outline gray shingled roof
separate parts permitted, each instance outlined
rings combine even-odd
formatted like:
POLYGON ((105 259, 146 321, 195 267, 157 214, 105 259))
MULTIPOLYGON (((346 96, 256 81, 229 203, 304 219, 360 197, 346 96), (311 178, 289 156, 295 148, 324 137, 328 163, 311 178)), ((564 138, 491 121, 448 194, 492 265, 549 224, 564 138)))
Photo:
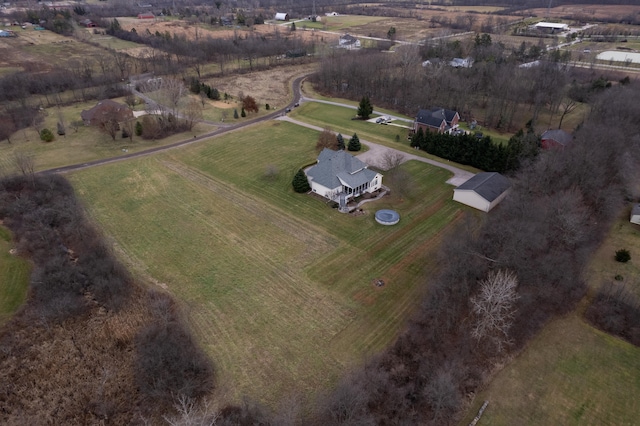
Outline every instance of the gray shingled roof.
POLYGON ((455 116, 457 112, 452 110, 449 110, 437 107, 438 108, 426 109, 419 109, 416 119, 417 123, 426 124, 430 126, 439 128, 443 120, 445 121, 447 125, 451 125, 451 122, 455 116))
POLYGON ((336 188, 342 186, 343 183, 351 187, 355 187, 372 180, 376 173, 367 169, 367 165, 355 157, 342 150, 335 151, 325 148, 318 157, 318 163, 307 171, 307 175, 316 182, 328 188, 336 188))
POLYGON ((470 190, 475 192, 491 203, 492 202, 508 189, 511 185, 507 178, 496 172, 484 172, 477 174, 456 188, 456 190, 470 190))
POLYGON ((543 133, 541 137, 542 140, 549 139, 553 140, 564 146, 571 142, 572 138, 571 134, 570 134, 563 130, 559 129, 555 129, 551 130, 548 130, 543 133))

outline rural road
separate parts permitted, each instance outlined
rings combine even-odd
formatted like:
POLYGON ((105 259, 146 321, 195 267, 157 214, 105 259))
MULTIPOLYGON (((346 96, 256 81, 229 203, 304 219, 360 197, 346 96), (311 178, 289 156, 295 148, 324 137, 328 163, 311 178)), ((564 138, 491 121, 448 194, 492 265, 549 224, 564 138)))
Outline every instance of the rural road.
MULTIPOLYGON (((285 108, 290 108, 302 101, 309 101, 325 103, 332 105, 357 109, 353 106, 334 102, 302 97, 301 92, 301 84, 306 75, 295 78, 292 85, 293 93, 293 100, 284 108, 264 116, 234 125, 228 125, 202 135, 163 146, 127 154, 112 158, 97 160, 40 171, 39 174, 45 174, 64 173, 135 158, 143 157, 152 154, 184 146, 216 136, 231 132, 248 126, 273 119, 287 121, 317 130, 322 132, 322 128, 295 120, 283 114, 285 108)), ((452 185, 458 186, 473 176, 473 173, 458 168, 445 163, 432 160, 414 154, 410 154, 369 141, 361 140, 370 150, 357 156, 366 164, 385 170, 385 160, 391 155, 400 157, 402 162, 413 160, 419 161, 451 171, 455 175, 446 182, 452 185)), ((409 119, 388 115, 396 120, 412 122, 409 119)))
MULTIPOLYGON (((369 148, 367 152, 358 155, 356 157, 370 166, 383 170, 388 168, 387 159, 392 157, 401 158, 401 163, 411 160, 420 161, 438 167, 443 168, 455 174, 446 182, 452 185, 458 186, 475 175, 474 174, 451 165, 408 153, 392 148, 387 147, 383 145, 360 139, 360 142, 369 148)), ((288 116, 282 116, 275 119, 285 121, 322 132, 323 128, 296 120, 288 116)), ((335 104, 343 106, 342 104, 335 104)))

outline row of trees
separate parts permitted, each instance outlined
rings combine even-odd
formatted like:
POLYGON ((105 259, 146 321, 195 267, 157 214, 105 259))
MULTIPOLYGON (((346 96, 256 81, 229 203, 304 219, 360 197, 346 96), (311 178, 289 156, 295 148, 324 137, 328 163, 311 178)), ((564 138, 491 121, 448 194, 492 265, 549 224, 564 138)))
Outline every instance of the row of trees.
POLYGON ((540 140, 530 129, 526 134, 521 130, 504 145, 494 143, 489 136, 480 137, 470 134, 453 135, 428 131, 424 132, 421 127, 411 138, 411 145, 436 156, 462 164, 470 165, 479 169, 489 171, 495 171, 503 173, 517 170, 523 162, 531 159, 537 155, 540 140))
POLYGON ((359 100, 364 92, 377 105, 392 108, 408 114, 414 114, 420 107, 441 106, 457 110, 467 119, 474 119, 486 126, 513 131, 516 126, 521 126, 519 119, 524 116, 531 118, 534 126, 550 124, 539 122, 542 110, 550 111, 550 118, 570 114, 578 98, 588 101, 598 90, 591 90, 591 84, 598 76, 587 70, 579 70, 566 67, 562 57, 554 57, 542 62, 537 67, 519 68, 520 61, 534 59, 526 53, 536 45, 525 45, 511 51, 487 38, 481 38, 469 48, 476 61, 472 68, 453 69, 447 64, 451 54, 461 57, 469 53, 462 50, 456 54, 455 42, 447 43, 440 41, 427 43, 422 52, 416 47, 406 46, 397 49, 394 55, 369 51, 351 52, 345 55, 334 50, 323 57, 319 72, 312 78, 318 89, 329 94, 359 100), (431 59, 431 65, 422 65, 423 59, 431 59), (476 111, 476 116, 471 116, 471 111, 476 111), (433 55, 440 59, 435 61, 433 55))

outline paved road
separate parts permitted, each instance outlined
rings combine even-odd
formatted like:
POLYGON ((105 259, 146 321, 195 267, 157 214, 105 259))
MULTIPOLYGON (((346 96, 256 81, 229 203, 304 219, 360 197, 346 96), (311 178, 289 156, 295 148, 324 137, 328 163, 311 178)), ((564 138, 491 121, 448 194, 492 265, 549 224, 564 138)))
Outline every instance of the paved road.
MULTIPOLYGON (((243 128, 247 126, 273 119, 283 120, 320 131, 322 128, 295 120, 283 114, 283 110, 279 110, 267 115, 234 125, 228 125, 202 135, 163 146, 123 155, 115 158, 103 159, 41 171, 42 174, 63 173, 140 157, 188 145, 196 142, 243 128)), ((391 156, 399 157, 401 162, 412 160, 421 161, 451 171, 455 175, 446 182, 458 186, 474 175, 474 174, 442 162, 432 160, 416 155, 407 153, 365 140, 361 140, 370 150, 357 156, 360 160, 374 167, 385 170, 391 156)), ((293 85, 293 101, 284 108, 291 108, 302 100, 307 101, 321 102, 342 107, 355 108, 357 107, 334 102, 301 97, 301 84, 306 75, 295 78, 293 85)), ((391 116, 393 119, 411 122, 411 120, 399 117, 391 116)), ((153 105, 157 105, 154 100, 149 99, 153 105)), ((148 97, 140 94, 144 100, 148 97)))
MULTIPOLYGON (((420 161, 452 172, 455 175, 446 182, 452 185, 458 186, 475 175, 474 174, 456 167, 449 164, 433 160, 416 155, 407 153, 396 149, 387 147, 383 145, 360 139, 360 142, 369 148, 367 152, 357 155, 357 158, 371 166, 383 170, 388 169, 390 160, 395 157, 400 159, 400 163, 412 160, 420 161)), ((285 121, 309 128, 319 131, 323 131, 323 128, 296 120, 288 116, 280 116, 277 120, 285 121)))
MULTIPOLYGON (((163 146, 149 149, 112 158, 96 160, 78 164, 44 170, 37 173, 41 174, 64 173, 96 166, 144 156, 184 146, 209 138, 230 132, 258 123, 273 119, 282 115, 284 110, 278 110, 264 116, 226 127, 222 127, 202 135, 163 146)), ((291 103, 284 108, 291 108, 295 104, 300 102, 300 88, 302 80, 308 75, 303 75, 295 79, 293 83, 293 99, 291 103)))

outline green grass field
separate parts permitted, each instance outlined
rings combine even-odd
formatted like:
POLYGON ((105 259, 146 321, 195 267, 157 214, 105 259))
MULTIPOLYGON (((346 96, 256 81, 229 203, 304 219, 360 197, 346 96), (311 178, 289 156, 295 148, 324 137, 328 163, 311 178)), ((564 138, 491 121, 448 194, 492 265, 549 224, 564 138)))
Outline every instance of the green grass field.
POLYGON ((26 299, 28 287, 30 271, 30 265, 28 261, 10 254, 11 244, 11 239, 9 231, 5 227, 0 227, 0 327, 4 324, 26 299))
POLYGON ((467 425, 475 415, 484 400, 489 400, 489 405, 479 424, 484 425, 637 425, 640 414, 640 374, 640 348, 592 328, 574 314, 550 323, 530 344, 527 350, 500 372, 496 376, 489 386, 476 397, 467 416, 459 425, 467 425))
MULTIPOLYGON (((448 161, 421 151, 417 151, 411 148, 409 140, 407 139, 408 129, 392 125, 383 125, 352 119, 357 112, 353 109, 315 102, 306 102, 299 107, 293 110, 290 116, 298 120, 324 128, 330 128, 334 131, 342 133, 346 137, 350 137, 356 132, 360 139, 382 144, 393 148, 439 161, 447 162, 448 161)), ((455 164, 456 167, 476 173, 478 169, 465 165, 455 164)), ((410 126, 412 123, 396 122, 402 126, 410 126)))
POLYGON ((630 207, 623 212, 623 213, 613 225, 608 236, 593 257, 590 266, 588 273, 589 283, 592 290, 598 290, 602 284, 611 282, 624 283, 628 289, 640 297, 640 282, 638 278, 640 274, 640 225, 633 224, 629 222, 630 207), (615 262, 615 252, 621 249, 628 249, 631 255, 631 260, 625 263, 615 262), (614 280, 616 276, 621 276, 623 280, 619 281, 614 280))
POLYGON ((411 162, 403 166, 411 178, 410 191, 401 199, 393 196, 365 205, 365 214, 357 217, 338 213, 320 200, 292 192, 291 179, 300 165, 314 161, 317 132, 285 122, 269 122, 169 153, 76 172, 69 176, 81 197, 87 203, 92 216, 114 240, 118 252, 133 270, 170 290, 182 301, 197 335, 218 366, 222 382, 230 384, 236 395, 245 394, 269 404, 294 390, 306 396, 331 384, 349 365, 384 347, 397 336, 425 288, 425 279, 436 267, 434 253, 443 234, 463 209, 451 200, 451 187, 444 183, 450 173, 421 163, 411 162), (372 215, 379 208, 396 208, 403 218, 395 227, 379 226, 372 215), (380 288, 372 284, 373 279, 382 277, 387 285, 380 288), (266 169, 276 170, 275 176, 268 176, 266 169))

